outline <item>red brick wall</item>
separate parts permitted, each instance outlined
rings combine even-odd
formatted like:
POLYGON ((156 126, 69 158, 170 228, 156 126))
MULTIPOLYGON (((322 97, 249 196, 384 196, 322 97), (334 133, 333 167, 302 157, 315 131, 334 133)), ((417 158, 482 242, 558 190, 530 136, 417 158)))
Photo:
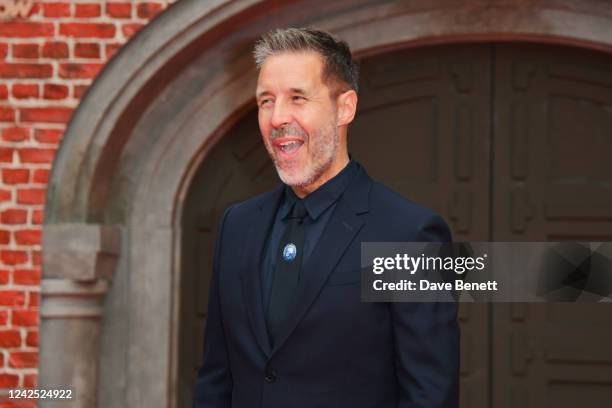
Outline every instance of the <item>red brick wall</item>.
MULTIPOLYGON (((0 388, 25 387, 36 385, 38 360, 39 290, 41 275, 41 226, 46 188, 52 161, 71 115, 80 99, 99 71, 114 53, 139 29, 174 0, 128 1, 76 0, 68 1, 34 0, 29 16, 0 21, 0 310, 0 388)), ((7 406, 0 402, 0 408, 7 406)))

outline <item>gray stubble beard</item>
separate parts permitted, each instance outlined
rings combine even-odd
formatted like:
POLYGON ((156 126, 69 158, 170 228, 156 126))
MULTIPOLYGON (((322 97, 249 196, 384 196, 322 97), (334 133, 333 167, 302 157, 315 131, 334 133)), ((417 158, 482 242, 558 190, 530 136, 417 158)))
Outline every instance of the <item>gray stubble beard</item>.
MULTIPOLYGON (((314 138, 316 144, 308 147, 314 148, 314 154, 312 158, 313 165, 302 179, 297 181, 293 180, 279 167, 278 160, 275 156, 274 148, 266 142, 266 148, 273 162, 278 175, 282 182, 292 187, 297 187, 302 188, 312 184, 324 173, 330 168, 337 154, 339 146, 339 135, 337 127, 333 124, 330 125, 331 139, 331 145, 327 146, 328 142, 328 138, 314 138), (322 158, 322 162, 317 161, 322 158)), ((292 125, 277 131, 273 131, 271 140, 285 135, 291 131, 295 135, 305 137, 304 144, 311 140, 310 136, 298 125, 292 125), (299 129, 298 133, 295 129, 299 129)))

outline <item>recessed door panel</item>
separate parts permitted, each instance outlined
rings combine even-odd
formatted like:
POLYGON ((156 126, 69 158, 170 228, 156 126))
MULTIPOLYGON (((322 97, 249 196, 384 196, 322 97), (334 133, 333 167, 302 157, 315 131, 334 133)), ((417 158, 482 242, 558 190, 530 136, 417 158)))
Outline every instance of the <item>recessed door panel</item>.
MULTIPOLYGON (((495 46, 495 74, 494 171, 493 233, 495 241, 593 241, 612 240, 612 91, 612 58, 598 53, 569 48, 520 44, 495 46)), ((495 407, 595 407, 605 406, 612 395, 612 317, 612 305, 608 304, 552 304, 494 305, 493 350, 494 399, 495 407)))
MULTIPOLYGON (((361 65, 361 83, 358 114, 349 132, 349 149, 358 160, 362 161, 371 175, 407 198, 433 209, 442 214, 449 223, 455 241, 488 240, 489 228, 490 139, 491 45, 463 45, 399 51, 365 60, 361 65)), ((489 306, 484 304, 463 304, 460 308, 461 342, 461 406, 465 408, 484 408, 488 406, 489 390, 489 339, 488 326, 489 306)))

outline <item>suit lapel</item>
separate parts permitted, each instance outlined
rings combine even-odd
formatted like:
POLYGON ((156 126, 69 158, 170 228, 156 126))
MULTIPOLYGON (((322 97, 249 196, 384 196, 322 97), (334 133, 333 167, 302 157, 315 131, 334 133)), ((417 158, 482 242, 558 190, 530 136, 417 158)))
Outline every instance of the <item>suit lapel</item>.
POLYGON ((241 279, 249 321, 258 343, 265 355, 269 357, 271 353, 270 343, 265 322, 262 297, 261 274, 261 267, 263 252, 269 231, 274 221, 283 190, 282 185, 271 191, 270 196, 263 199, 258 208, 258 212, 248 227, 245 236, 247 237, 241 270, 241 279))
POLYGON ((280 330, 279 336, 272 353, 276 352, 283 345, 318 295, 329 275, 334 269, 349 245, 365 223, 359 215, 368 211, 368 198, 371 182, 364 169, 360 167, 338 203, 325 228, 317 245, 307 261, 302 268, 303 279, 299 287, 294 307, 280 330))

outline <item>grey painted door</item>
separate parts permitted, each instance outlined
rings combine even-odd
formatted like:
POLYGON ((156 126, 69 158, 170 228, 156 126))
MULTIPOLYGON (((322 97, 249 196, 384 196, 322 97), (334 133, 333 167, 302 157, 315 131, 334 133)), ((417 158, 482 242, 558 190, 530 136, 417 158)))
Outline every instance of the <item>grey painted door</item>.
MULTIPOLYGON (((612 161, 606 158, 612 153, 612 57, 564 47, 517 44, 476 44, 445 46, 391 52, 362 62, 359 113, 349 132, 349 150, 368 170, 370 174, 405 196, 438 211, 449 221, 455 240, 537 241, 542 240, 612 240, 612 161)), ((462 304, 459 312, 462 331, 461 404, 462 408, 568 406, 601 407, 612 395, 612 344, 611 307, 588 305, 486 305, 462 304)), ((178 407, 189 407, 195 370, 199 367, 216 224, 226 206, 268 189, 278 181, 260 140, 255 112, 249 112, 212 149, 195 178, 183 213, 183 264, 179 356, 178 407)))

